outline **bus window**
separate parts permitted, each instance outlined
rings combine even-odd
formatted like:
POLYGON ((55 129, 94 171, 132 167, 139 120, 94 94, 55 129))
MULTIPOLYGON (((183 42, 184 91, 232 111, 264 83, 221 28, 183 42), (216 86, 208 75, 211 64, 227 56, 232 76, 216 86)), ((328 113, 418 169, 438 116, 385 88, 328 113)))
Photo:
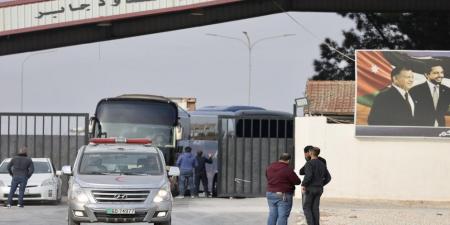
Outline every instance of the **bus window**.
POLYGON ((269 132, 270 138, 276 138, 277 136, 277 120, 270 120, 270 134, 269 132))
POLYGON ((213 140, 217 139, 217 117, 213 116, 191 116, 191 138, 194 140, 213 140))
POLYGON ((293 120, 287 120, 287 138, 293 138, 293 131, 294 133, 293 126, 293 120))
POLYGON ((278 120, 278 138, 285 138, 285 128, 286 120, 278 120))
POLYGON ((261 131, 261 137, 265 138, 269 137, 269 121, 265 119, 266 120, 262 120, 261 123, 262 126, 261 131))
POLYGON ((252 124, 253 136, 254 137, 260 137, 260 120, 258 119, 254 119, 252 124))

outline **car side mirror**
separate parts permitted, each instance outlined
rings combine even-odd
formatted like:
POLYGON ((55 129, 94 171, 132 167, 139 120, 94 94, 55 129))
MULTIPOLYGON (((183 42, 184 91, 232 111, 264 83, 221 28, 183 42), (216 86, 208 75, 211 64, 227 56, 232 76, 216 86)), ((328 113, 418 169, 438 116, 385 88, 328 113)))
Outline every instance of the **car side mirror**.
POLYGON ((65 175, 71 176, 72 174, 71 166, 70 165, 66 165, 62 167, 62 173, 65 175))
POLYGON ((57 175, 55 176, 61 176, 62 175, 62 171, 58 170, 58 172, 57 170, 55 174, 57 175))
POLYGON ((168 175, 171 176, 178 176, 180 175, 180 171, 178 167, 169 167, 168 175))

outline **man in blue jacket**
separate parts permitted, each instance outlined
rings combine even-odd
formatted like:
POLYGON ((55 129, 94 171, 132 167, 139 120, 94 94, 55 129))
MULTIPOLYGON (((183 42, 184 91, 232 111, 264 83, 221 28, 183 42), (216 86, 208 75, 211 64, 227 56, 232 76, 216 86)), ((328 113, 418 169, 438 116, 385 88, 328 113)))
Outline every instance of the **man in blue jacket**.
POLYGON ((195 166, 195 158, 191 153, 191 149, 190 147, 186 147, 184 153, 180 155, 177 161, 176 165, 179 167, 180 171, 179 187, 180 195, 176 197, 179 198, 184 198, 186 187, 185 188, 186 182, 189 184, 189 189, 192 195, 191 197, 195 197, 193 196, 195 189, 193 179, 193 170, 195 166))
POLYGON ((19 186, 18 206, 24 208, 23 201, 24 194, 28 179, 31 177, 34 171, 34 167, 33 163, 31 159, 27 157, 26 148, 25 146, 19 150, 19 152, 9 163, 7 167, 8 172, 12 177, 10 192, 8 198, 8 204, 4 207, 10 208, 12 204, 12 200, 13 196, 16 191, 17 187, 19 186))

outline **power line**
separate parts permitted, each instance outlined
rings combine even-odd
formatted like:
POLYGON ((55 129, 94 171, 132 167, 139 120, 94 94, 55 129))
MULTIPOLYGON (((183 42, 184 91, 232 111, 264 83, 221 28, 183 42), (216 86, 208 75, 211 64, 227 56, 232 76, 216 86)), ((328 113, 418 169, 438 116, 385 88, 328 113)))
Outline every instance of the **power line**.
MULTIPOLYGON (((322 41, 320 37, 319 37, 302 24, 285 10, 274 0, 272 0, 273 4, 279 8, 281 12, 285 14, 299 26, 308 33, 315 38, 320 41, 322 41)), ((327 43, 324 43, 326 46, 339 54, 344 57, 354 62, 355 62, 355 60, 327 43)))

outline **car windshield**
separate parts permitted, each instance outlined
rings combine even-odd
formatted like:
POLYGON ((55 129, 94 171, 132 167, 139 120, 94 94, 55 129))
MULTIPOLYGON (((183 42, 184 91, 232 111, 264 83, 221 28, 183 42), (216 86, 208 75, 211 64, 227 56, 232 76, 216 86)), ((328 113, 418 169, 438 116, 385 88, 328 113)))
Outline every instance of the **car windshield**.
POLYGON ((79 174, 91 175, 95 174, 100 175, 119 174, 126 175, 159 175, 163 174, 163 167, 157 153, 121 153, 99 152, 97 153, 85 153, 82 157, 79 169, 79 174))
MULTIPOLYGON (((49 163, 47 162, 39 162, 33 161, 34 169, 34 174, 51 173, 52 173, 51 167, 49 163)), ((8 173, 7 168, 9 162, 3 162, 0 167, 0 173, 8 173)))

